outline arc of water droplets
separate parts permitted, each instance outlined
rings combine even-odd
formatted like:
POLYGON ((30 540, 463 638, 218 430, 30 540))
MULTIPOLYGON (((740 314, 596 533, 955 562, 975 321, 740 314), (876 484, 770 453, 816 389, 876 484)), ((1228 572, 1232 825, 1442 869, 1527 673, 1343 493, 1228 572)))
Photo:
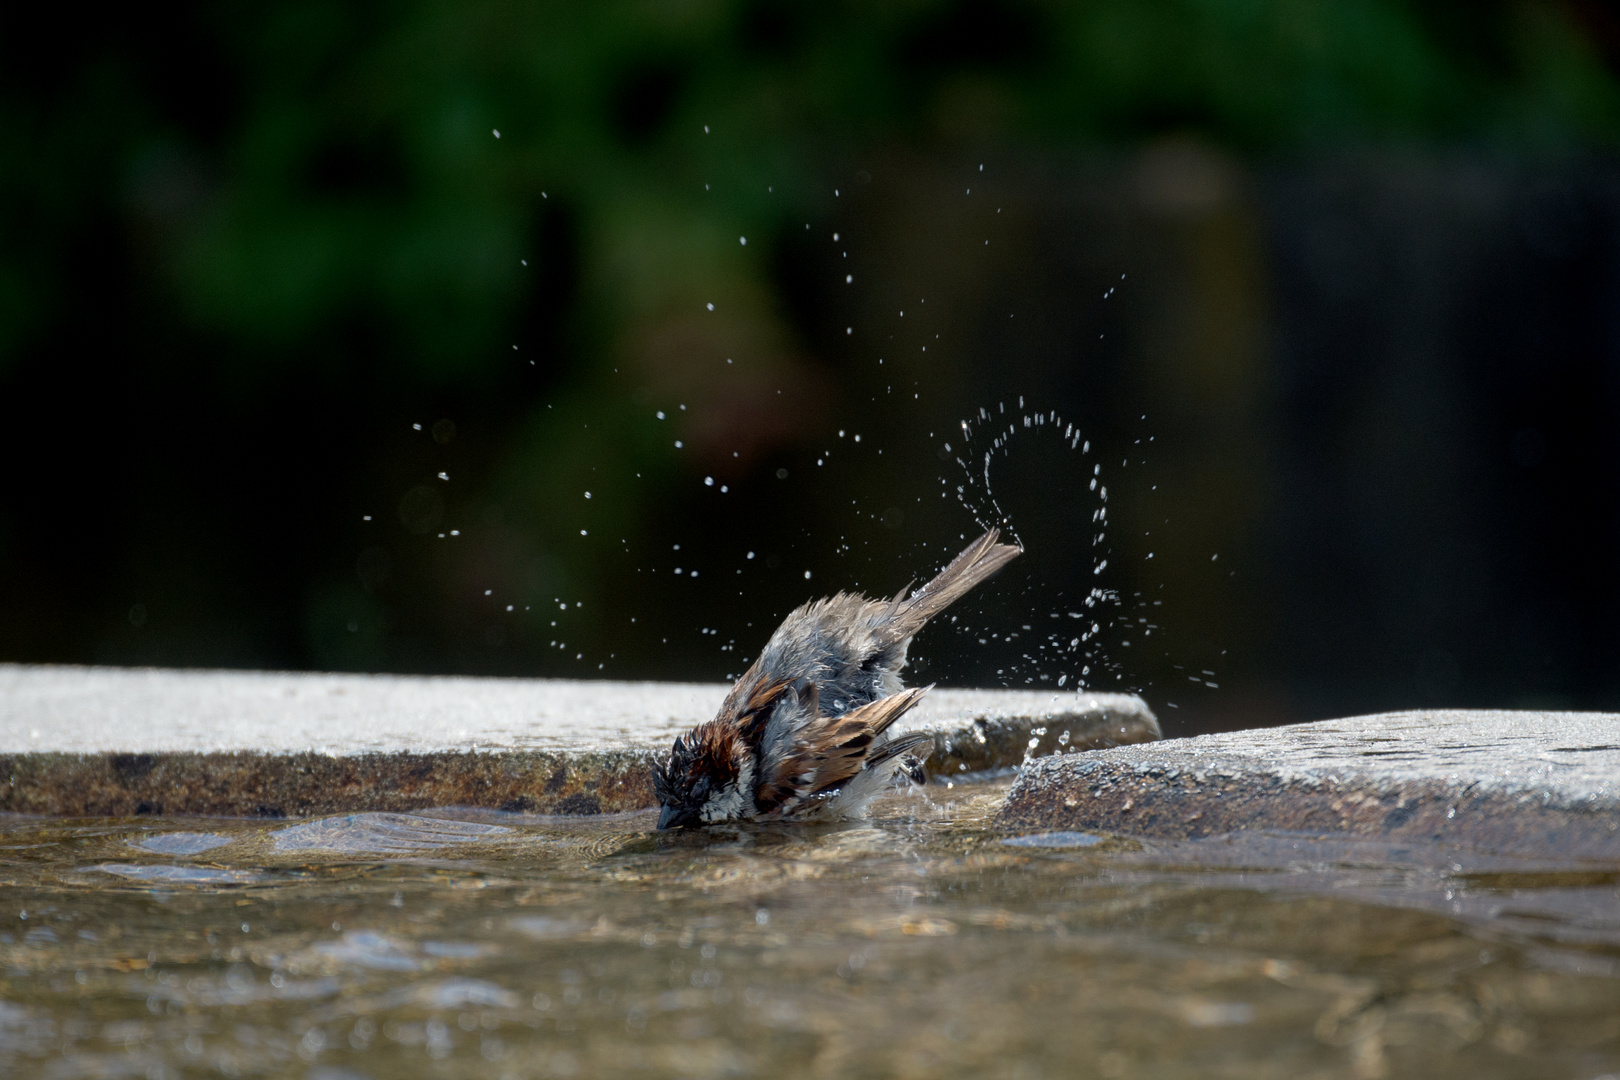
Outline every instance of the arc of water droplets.
MULTIPOLYGON (((978 485, 975 473, 982 479, 984 496, 988 501, 994 522, 1005 528, 1016 542, 1023 544, 1014 525, 994 495, 990 472, 997 453, 1008 454, 1011 443, 1020 430, 1061 429, 1061 437, 1070 449, 1089 456, 1092 447, 1079 428, 1063 419, 1056 410, 1026 413, 1024 399, 1020 397, 1017 412, 1003 425, 1001 419, 1009 414, 1005 402, 998 403, 995 414, 981 406, 975 419, 959 421, 965 445, 961 455, 947 442, 944 447, 964 472, 967 483, 956 485, 958 499, 982 528, 990 526, 979 508, 969 502, 966 487, 978 485), (974 457, 968 450, 977 434, 976 427, 995 424, 989 447, 985 449, 975 467, 965 459, 974 457)), ((1101 463, 1094 463, 1089 489, 1097 494, 1099 504, 1091 518, 1097 529, 1092 538, 1092 549, 1100 549, 1106 540, 1108 491, 1101 481, 1101 463)), ((1048 637, 1054 648, 1070 653, 1084 651, 1085 661, 1097 661, 1089 646, 1102 630, 1100 621, 1077 612, 1068 612, 1071 618, 1085 618, 1090 625, 1064 647, 1059 634, 1048 637)), ((1097 604, 1119 600, 1116 592, 1095 585, 1082 602, 1088 613, 1095 614, 1097 604)), ((1076 684, 1077 690, 1091 673, 1092 663, 1083 663, 1076 684)), ((1100 575, 1107 566, 1107 558, 1096 559, 1092 575, 1100 575)), ((1120 668, 1118 662, 1103 661, 1105 667, 1120 668)), ((1065 685, 1067 673, 1059 675, 1058 686, 1065 685)), ((1038 664, 1037 659, 1026 653, 1024 658, 1038 664)))
MULTIPOLYGON (((993 436, 990 447, 982 453, 981 471, 985 496, 989 501, 996 522, 1010 531, 1013 538, 1021 543, 1015 527, 996 499, 991 484, 990 472, 996 451, 1006 453, 1012 439, 1020 428, 1032 430, 1049 426, 1063 428, 1063 439, 1071 449, 1089 455, 1091 446, 1079 428, 1063 420, 1055 409, 1047 412, 1021 414, 1021 424, 1016 420, 1009 422, 993 436)), ((1101 505, 1093 515, 1093 521, 1102 529, 1093 538, 1092 547, 1098 547, 1104 539, 1106 527, 1107 486, 1100 484, 1101 463, 1094 464, 1090 490, 1097 492, 1101 505)), ((977 508, 968 503, 963 485, 957 485, 958 498, 981 527, 989 527, 977 508)), ((975 436, 973 420, 961 420, 960 425, 964 439, 970 443, 975 436)), ((972 481, 973 468, 959 455, 954 459, 972 481)), ((978 411, 978 421, 991 422, 997 418, 981 406, 978 411)), ((999 403, 999 415, 1006 415, 1005 403, 999 403)), ((1098 573, 1106 563, 1104 559, 1093 571, 1098 573)), ((954 453, 952 447, 947 443, 946 451, 954 453)), ((1020 410, 1024 401, 1020 398, 1020 410)))

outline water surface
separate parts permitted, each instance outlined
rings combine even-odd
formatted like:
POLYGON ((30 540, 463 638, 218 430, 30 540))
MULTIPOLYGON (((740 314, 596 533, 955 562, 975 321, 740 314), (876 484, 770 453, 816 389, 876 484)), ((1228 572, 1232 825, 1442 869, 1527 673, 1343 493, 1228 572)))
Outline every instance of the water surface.
POLYGON ((1595 1077, 1620 1072, 1620 867, 1268 834, 1169 845, 1079 833, 1009 835, 988 825, 1002 786, 972 785, 890 797, 869 822, 817 827, 747 827, 677 835, 651 833, 652 813, 591 819, 462 812, 363 814, 299 822, 0 819, 0 1075, 24 1077, 292 1077, 322 1080, 399 1077, 1381 1077, 1595 1077))

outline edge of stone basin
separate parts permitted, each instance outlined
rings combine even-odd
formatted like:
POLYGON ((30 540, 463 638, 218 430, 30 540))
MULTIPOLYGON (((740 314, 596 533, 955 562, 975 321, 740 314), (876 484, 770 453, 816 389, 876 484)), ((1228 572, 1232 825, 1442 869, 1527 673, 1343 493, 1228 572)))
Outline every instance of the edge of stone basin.
MULTIPOLYGON (((332 813, 465 806, 550 814, 615 813, 653 806, 650 767, 677 733, 713 715, 727 688, 720 684, 381 676, 0 665, 0 812, 74 817, 135 815, 296 817, 332 813)), ((945 777, 1016 765, 1028 754, 1123 745, 1161 737, 1158 723, 1144 702, 1132 695, 937 689, 900 726, 937 735, 930 770, 945 777)))
POLYGON ((1620 858, 1620 715, 1598 713, 1419 710, 1198 737, 1036 760, 1021 772, 997 817, 998 826, 1012 830, 1066 830, 1126 834, 1155 839, 1191 840, 1249 830, 1373 837, 1396 842, 1429 842, 1501 852, 1599 858, 1620 858))

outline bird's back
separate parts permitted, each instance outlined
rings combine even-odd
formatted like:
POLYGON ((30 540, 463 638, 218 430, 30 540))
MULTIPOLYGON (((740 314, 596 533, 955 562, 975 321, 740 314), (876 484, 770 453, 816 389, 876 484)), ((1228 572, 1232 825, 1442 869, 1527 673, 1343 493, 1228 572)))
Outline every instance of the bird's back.
POLYGON ((803 679, 818 685, 822 715, 837 716, 902 690, 899 672, 904 665, 911 635, 897 636, 896 616, 905 608, 902 600, 872 600, 858 594, 841 593, 803 605, 788 616, 764 647, 754 668, 768 681, 778 678, 803 679))
POLYGON ((899 672, 904 667, 911 638, 932 618, 1018 555, 1021 548, 998 543, 999 531, 991 528, 974 541, 924 586, 908 594, 906 588, 892 598, 874 600, 858 594, 843 593, 804 604, 789 614, 767 643, 756 661, 734 687, 721 713, 739 716, 760 689, 788 682, 811 684, 819 691, 819 715, 837 717, 903 690, 899 672))

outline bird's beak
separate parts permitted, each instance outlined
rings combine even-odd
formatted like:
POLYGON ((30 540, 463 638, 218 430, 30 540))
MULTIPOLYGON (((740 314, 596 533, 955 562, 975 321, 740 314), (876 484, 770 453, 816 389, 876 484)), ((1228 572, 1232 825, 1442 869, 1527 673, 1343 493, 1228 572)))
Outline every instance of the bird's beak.
POLYGON ((681 826, 687 823, 680 811, 673 805, 663 805, 661 809, 657 826, 658 830, 666 830, 681 826))

